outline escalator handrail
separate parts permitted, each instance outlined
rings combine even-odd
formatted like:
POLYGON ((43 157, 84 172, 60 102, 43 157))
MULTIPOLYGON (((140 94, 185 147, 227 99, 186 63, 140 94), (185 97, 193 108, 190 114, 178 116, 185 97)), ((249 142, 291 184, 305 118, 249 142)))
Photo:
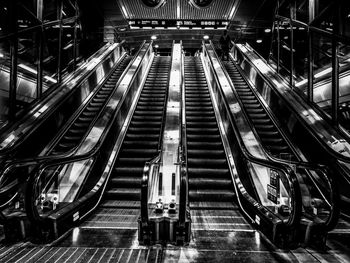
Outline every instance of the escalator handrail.
MULTIPOLYGON (((46 163, 50 163, 54 160, 68 160, 66 159, 74 156, 80 144, 79 144, 74 147, 68 151, 64 153, 53 155, 49 155, 20 159, 7 161, 1 171, 0 178, 0 185, 8 173, 9 173, 14 169, 27 166, 40 165, 46 163)), ((116 85, 120 83, 142 48, 145 43, 145 40, 141 46, 139 50, 129 64, 119 79, 116 85)), ((8 195, 11 191, 13 192, 17 190, 17 185, 13 184, 11 188, 6 188, 6 190, 0 187, 0 200, 3 195, 8 195)), ((113 70, 111 71, 101 85, 102 86, 104 82, 108 80, 108 77, 112 74, 113 70)), ((62 129, 65 129, 71 125, 71 123, 67 123, 62 129)), ((87 157, 92 155, 88 152, 82 155, 87 157)), ((79 113, 75 113, 75 117, 79 117, 79 113)), ((89 126, 93 127, 94 122, 89 126)), ((89 151, 94 152, 94 148, 89 151)), ((103 111, 103 108, 100 109, 103 111)), ((108 102, 108 98, 106 102, 108 102)), ((95 120, 96 122, 96 117, 95 120)), ((86 136, 87 132, 85 135, 86 136)))
MULTIPOLYGON (((237 139, 238 145, 240 150, 241 156, 249 162, 260 165, 266 167, 278 170, 283 172, 288 180, 289 186, 291 190, 291 196, 292 204, 291 215, 287 222, 282 222, 287 226, 294 226, 300 223, 302 207, 302 202, 300 190, 297 178, 295 172, 288 166, 280 163, 276 163, 270 160, 262 159, 252 155, 246 147, 244 142, 240 135, 239 129, 232 115, 232 113, 227 104, 227 100, 224 100, 224 105, 228 114, 232 126, 237 139)), ((271 212, 272 215, 274 212, 262 205, 253 198, 246 192, 245 195, 241 192, 242 195, 246 198, 248 202, 252 203, 258 210, 265 209, 271 212)), ((213 71, 215 72, 214 77, 219 84, 218 77, 215 70, 213 71)), ((217 90, 219 90, 223 98, 225 98, 221 88, 217 90)), ((213 67, 211 59, 210 67, 214 68, 213 67)), ((204 50, 207 51, 207 50, 204 44, 204 50)), ((237 198, 239 198, 239 194, 237 192, 237 198)), ((243 207, 240 208, 244 211, 243 207)))
MULTIPOLYGON (((37 187, 42 175, 47 168, 53 166, 59 166, 80 161, 88 160, 95 157, 102 151, 101 146, 106 137, 113 125, 114 121, 124 102, 126 97, 125 94, 128 92, 125 92, 123 96, 120 100, 113 116, 107 124, 101 137, 97 143, 92 149, 87 152, 83 154, 75 155, 58 159, 47 160, 38 165, 30 175, 27 181, 27 187, 25 195, 25 201, 27 214, 30 221, 36 223, 41 222, 46 219, 41 217, 35 207, 35 203, 33 199, 35 191, 37 187)), ((133 76, 130 83, 133 83, 136 75, 139 70, 141 63, 140 63, 133 76)), ((100 182, 99 180, 95 187, 96 188, 101 188, 106 181, 100 182)), ((79 205, 79 200, 83 199, 86 197, 84 196, 73 202, 73 207, 79 205)), ((147 48, 150 49, 151 45, 147 48)), ((91 192, 87 194, 88 196, 91 192)))
MULTIPOLYGON (((151 166, 160 163, 162 160, 163 135, 164 133, 165 124, 164 122, 166 117, 167 107, 166 107, 168 99, 170 78, 169 77, 171 69, 171 65, 168 74, 165 97, 162 114, 161 123, 162 123, 159 136, 158 143, 158 154, 149 160, 145 162, 141 184, 141 223, 144 225, 148 225, 149 221, 148 208, 148 203, 149 183, 150 177, 149 173, 151 170, 151 166)), ((172 63, 173 56, 171 56, 170 66, 172 63)), ((175 41, 173 41, 172 50, 173 51, 175 41)))
POLYGON ((149 195, 150 177, 151 167, 159 163, 161 159, 161 152, 159 152, 159 154, 150 160, 145 163, 141 182, 141 214, 140 216, 142 225, 147 228, 149 224, 148 201, 149 195))
MULTIPOLYGON (((271 156, 262 146, 262 150, 269 161, 287 166, 291 169, 296 171, 296 169, 304 169, 308 171, 308 175, 311 180, 314 184, 318 191, 323 194, 317 183, 309 172, 310 170, 319 172, 325 180, 330 191, 329 200, 324 197, 329 206, 330 211, 330 215, 324 225, 329 229, 335 227, 339 217, 339 195, 336 182, 333 174, 329 167, 325 165, 321 164, 299 161, 287 161, 271 156)), ((219 60, 211 41, 210 43, 211 47, 227 79, 231 86, 233 86, 231 79, 228 74, 220 59, 219 60)), ((248 121, 251 129, 255 135, 255 138, 260 145, 264 145, 263 144, 260 138, 257 134, 255 129, 252 125, 250 121, 248 121)), ((244 109, 243 105, 235 89, 232 89, 233 93, 234 93, 237 100, 240 105, 241 109, 244 109)), ((241 110, 242 114, 244 115, 245 119, 249 120, 245 110, 241 110)), ((285 137, 283 133, 281 133, 284 139, 288 142, 285 137)))
MULTIPOLYGON (((55 90, 52 90, 50 94, 43 99, 33 105, 31 109, 28 110, 29 113, 22 118, 6 128, 6 131, 10 131, 15 127, 20 125, 20 123, 23 123, 36 113, 36 108, 39 109, 40 105, 44 105, 48 101, 54 97, 61 89, 58 87, 64 87, 68 82, 72 80, 73 77, 79 75, 79 69, 77 73, 69 77, 55 88, 55 90)), ((0 158, 7 157, 5 156, 9 155, 18 148, 21 143, 29 136, 27 132, 19 138, 17 142, 15 142, 12 146, 6 147, 0 150, 0 158)), ((73 86, 78 86, 95 71, 91 70, 84 73, 78 80, 73 86)), ((104 62, 106 59, 122 42, 116 46, 116 47, 105 54, 101 59, 101 61, 94 66, 94 69, 100 64, 104 62)), ((36 119, 31 122, 31 125, 34 127, 38 126, 38 123, 42 122, 46 117, 40 119, 36 119)), ((65 98, 71 94, 74 90, 74 88, 70 90, 64 96, 65 98)), ((90 61, 82 65, 80 71, 84 71, 84 68, 90 61)), ((47 116, 55 109, 51 109, 49 112, 45 113, 45 116, 47 116)), ((101 49, 93 54, 93 56, 97 55, 101 49)), ((59 102, 53 102, 55 105, 60 103, 59 102)), ((3 134, 7 133, 4 130, 2 133, 3 134)), ((106 47, 101 47, 104 48, 106 47)), ((48 107, 51 108, 53 107, 48 107)))
MULTIPOLYGON (((279 96, 282 99, 286 102, 285 105, 287 105, 290 110, 295 113, 295 115, 299 119, 300 119, 305 129, 309 131, 309 133, 330 156, 334 158, 346 163, 350 163, 350 157, 345 156, 340 153, 330 149, 329 145, 315 134, 315 132, 313 128, 305 122, 304 118, 300 116, 300 115, 296 109, 290 105, 289 101, 283 96, 281 96, 279 92, 276 92, 279 96)), ((259 75, 264 79, 264 82, 269 83, 271 88, 275 89, 275 85, 271 84, 271 80, 262 74, 259 75)), ((293 91, 292 87, 287 83, 278 75, 274 74, 275 77, 283 82, 284 86, 286 86, 292 91, 293 91)), ((307 106, 311 108, 313 111, 317 112, 319 111, 313 104, 307 103, 307 106)), ((248 59, 247 61, 258 71, 256 72, 260 72, 259 69, 258 70, 254 64, 252 64, 248 59)), ((306 103, 306 102, 299 94, 296 96, 302 100, 302 101, 306 103)), ((335 131, 340 133, 341 134, 342 134, 336 127, 332 127, 335 131)), ((270 68, 272 72, 276 72, 267 64, 265 65, 270 68)), ((234 45, 238 51, 238 49, 235 43, 234 44, 234 45)), ((243 54, 244 57, 247 57, 246 54, 243 54)), ((293 92, 292 94, 297 94, 297 93, 293 92)))
POLYGON ((184 61, 185 54, 182 50, 181 61, 181 102, 180 111, 181 125, 179 154, 180 174, 180 188, 179 221, 179 225, 183 227, 186 221, 186 213, 188 205, 188 171, 187 162, 188 164, 187 155, 187 143, 186 124, 185 93, 185 84, 184 61))

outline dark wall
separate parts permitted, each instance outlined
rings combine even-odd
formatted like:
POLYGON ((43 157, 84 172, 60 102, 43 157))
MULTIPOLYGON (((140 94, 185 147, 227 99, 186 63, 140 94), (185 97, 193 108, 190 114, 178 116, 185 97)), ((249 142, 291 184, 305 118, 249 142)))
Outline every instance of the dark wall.
POLYGON ((94 52, 103 45, 103 31, 104 21, 103 12, 100 4, 99 6, 98 1, 92 0, 78 0, 79 14, 80 21, 81 25, 82 35, 81 48, 81 52, 84 57, 87 57, 94 52))

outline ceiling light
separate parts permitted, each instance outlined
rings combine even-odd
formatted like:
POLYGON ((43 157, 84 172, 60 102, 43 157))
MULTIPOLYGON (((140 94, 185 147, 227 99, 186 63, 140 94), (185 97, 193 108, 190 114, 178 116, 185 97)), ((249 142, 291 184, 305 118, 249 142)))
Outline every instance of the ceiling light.
POLYGON ((208 35, 204 35, 203 38, 204 40, 208 40, 209 38, 209 36, 208 35))
POLYGON ((122 6, 122 10, 125 17, 126 19, 130 18, 128 16, 128 14, 124 6, 122 6))
POLYGON ((4 58, 4 54, 0 53, 0 58, 4 58))
POLYGON ((30 72, 34 74, 37 74, 37 71, 34 69, 23 64, 18 64, 18 68, 19 67, 30 72))
POLYGON ((263 31, 266 33, 270 33, 272 31, 270 30, 272 29, 268 28, 263 31))
POLYGON ((234 5, 231 11, 229 16, 229 20, 232 20, 235 12, 236 10, 236 5, 234 5))
POLYGON ((48 82, 49 81, 53 83, 57 83, 57 80, 53 78, 48 76, 44 76, 44 80, 45 78, 48 82))
POLYGON ((152 40, 156 40, 157 38, 157 36, 156 35, 152 35, 151 38, 152 40))
POLYGON ((159 45, 156 45, 153 47, 158 48, 159 48, 159 45))
POLYGON ((258 43, 262 43, 262 39, 257 39, 256 42, 258 43))

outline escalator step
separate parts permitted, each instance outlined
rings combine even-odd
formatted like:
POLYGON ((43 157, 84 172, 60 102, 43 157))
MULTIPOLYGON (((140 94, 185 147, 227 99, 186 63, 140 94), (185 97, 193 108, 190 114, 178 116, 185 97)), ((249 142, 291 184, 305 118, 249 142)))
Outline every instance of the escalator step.
POLYGON ((189 149, 188 148, 187 153, 188 158, 194 157, 196 156, 197 158, 210 157, 215 158, 220 157, 225 158, 225 153, 223 149, 215 150, 196 149, 195 149, 189 149))
POLYGON ((189 178, 227 178, 230 176, 230 172, 227 169, 223 168, 196 168, 190 167, 189 166, 188 171, 189 178))
POLYGON ((108 189, 106 192, 106 196, 108 199, 119 200, 132 200, 136 201, 140 200, 141 192, 140 188, 116 188, 118 189, 113 188, 112 189, 108 189))
POLYGON ((198 189, 225 189, 229 190, 232 189, 232 183, 230 179, 220 178, 189 178, 189 185, 195 186, 197 190, 198 189))
POLYGON ((220 142, 198 142, 188 141, 188 148, 191 149, 191 148, 198 149, 221 149, 222 147, 222 143, 220 142))
POLYGON ((119 166, 115 168, 115 175, 116 177, 123 176, 133 177, 134 176, 138 176, 142 175, 143 171, 143 165, 141 166, 136 167, 124 166, 119 166))
POLYGON ((200 158, 196 157, 198 158, 188 158, 188 166, 192 167, 193 168, 199 167, 212 168, 221 167, 225 166, 226 162, 226 160, 222 158, 218 159, 210 158, 212 159, 206 158, 200 158))
POLYGON ((216 134, 211 135, 209 134, 187 134, 187 139, 191 141, 212 141, 219 141, 221 140, 220 135, 216 134))
POLYGON ((234 191, 212 190, 194 190, 190 189, 189 192, 189 198, 191 202, 207 200, 214 200, 217 202, 229 201, 233 201, 235 196, 236 195, 232 192, 234 191))
POLYGON ((139 176, 135 177, 120 176, 113 178, 110 180, 111 183, 112 188, 118 187, 129 188, 137 188, 141 187, 141 178, 143 178, 139 176))

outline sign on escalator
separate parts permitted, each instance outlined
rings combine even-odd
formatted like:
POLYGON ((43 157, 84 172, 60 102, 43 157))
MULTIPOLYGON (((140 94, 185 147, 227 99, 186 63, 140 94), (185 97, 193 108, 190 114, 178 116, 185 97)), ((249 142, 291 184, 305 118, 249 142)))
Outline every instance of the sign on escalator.
POLYGON ((278 204, 278 198, 280 194, 280 183, 279 176, 278 172, 272 169, 270 171, 270 184, 267 184, 267 196, 268 200, 272 201, 273 203, 278 204))

